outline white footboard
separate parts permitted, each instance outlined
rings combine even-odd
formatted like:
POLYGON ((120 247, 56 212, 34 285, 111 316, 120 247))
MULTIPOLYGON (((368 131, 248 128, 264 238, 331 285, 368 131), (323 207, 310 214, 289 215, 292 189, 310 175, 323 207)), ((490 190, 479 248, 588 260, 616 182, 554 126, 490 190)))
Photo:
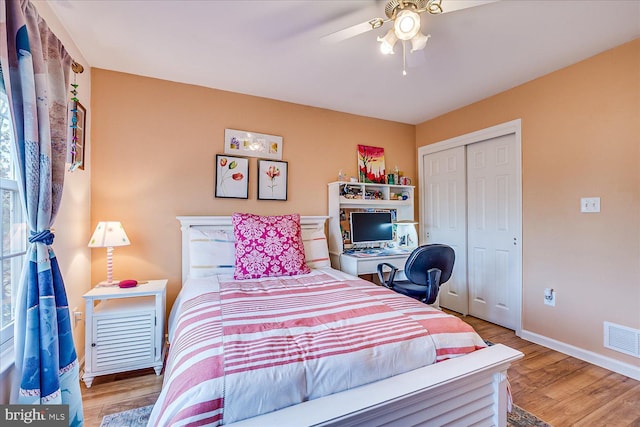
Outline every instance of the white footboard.
POLYGON ((506 426, 508 395, 506 384, 506 372, 510 364, 524 356, 521 352, 499 344, 456 359, 452 359, 367 385, 324 397, 229 425, 234 427, 295 426, 417 426, 506 426))

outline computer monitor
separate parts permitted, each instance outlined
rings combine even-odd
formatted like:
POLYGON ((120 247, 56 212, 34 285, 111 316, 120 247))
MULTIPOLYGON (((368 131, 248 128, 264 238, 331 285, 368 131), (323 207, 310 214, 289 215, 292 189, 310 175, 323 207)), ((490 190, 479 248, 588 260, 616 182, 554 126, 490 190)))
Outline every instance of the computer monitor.
POLYGON ((393 241, 393 229, 392 216, 390 212, 350 212, 351 240, 352 244, 365 243, 384 243, 393 241))

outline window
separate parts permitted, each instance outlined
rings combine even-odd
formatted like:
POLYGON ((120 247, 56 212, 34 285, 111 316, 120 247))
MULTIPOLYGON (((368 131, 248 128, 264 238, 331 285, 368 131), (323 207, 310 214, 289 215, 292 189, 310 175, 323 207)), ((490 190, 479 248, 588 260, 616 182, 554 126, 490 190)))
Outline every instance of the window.
POLYGON ((0 303, 1 307, 0 326, 0 353, 11 347, 13 343, 14 297, 20 278, 26 251, 26 222, 24 222, 23 207, 20 199, 15 162, 15 154, 8 98, 0 79, 0 233, 0 274, 1 284, 0 303))

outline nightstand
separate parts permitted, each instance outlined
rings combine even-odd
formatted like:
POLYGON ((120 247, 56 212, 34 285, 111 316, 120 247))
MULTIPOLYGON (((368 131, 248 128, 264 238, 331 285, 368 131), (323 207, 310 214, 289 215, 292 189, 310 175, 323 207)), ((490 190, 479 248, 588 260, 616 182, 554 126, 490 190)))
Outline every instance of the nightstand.
POLYGON ((158 376, 162 371, 165 350, 164 339, 166 296, 167 280, 151 280, 146 282, 141 282, 134 288, 121 288, 117 286, 103 287, 95 287, 82 296, 86 301, 85 346, 85 364, 83 380, 89 389, 95 376, 153 367, 158 376))

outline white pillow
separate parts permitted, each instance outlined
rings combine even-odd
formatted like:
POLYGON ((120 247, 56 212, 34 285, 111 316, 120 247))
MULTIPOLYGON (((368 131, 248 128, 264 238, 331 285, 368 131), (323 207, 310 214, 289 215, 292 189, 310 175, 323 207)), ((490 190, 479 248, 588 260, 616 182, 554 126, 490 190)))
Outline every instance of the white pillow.
POLYGON ((235 267, 235 260, 234 235, 232 230, 209 229, 203 228, 191 228, 189 231, 189 252, 190 258, 189 277, 198 278, 210 276, 217 274, 233 274, 235 267))
POLYGON ((303 229, 301 233, 304 246, 306 264, 311 268, 316 268, 331 267, 326 236, 322 230, 307 230, 303 229))

